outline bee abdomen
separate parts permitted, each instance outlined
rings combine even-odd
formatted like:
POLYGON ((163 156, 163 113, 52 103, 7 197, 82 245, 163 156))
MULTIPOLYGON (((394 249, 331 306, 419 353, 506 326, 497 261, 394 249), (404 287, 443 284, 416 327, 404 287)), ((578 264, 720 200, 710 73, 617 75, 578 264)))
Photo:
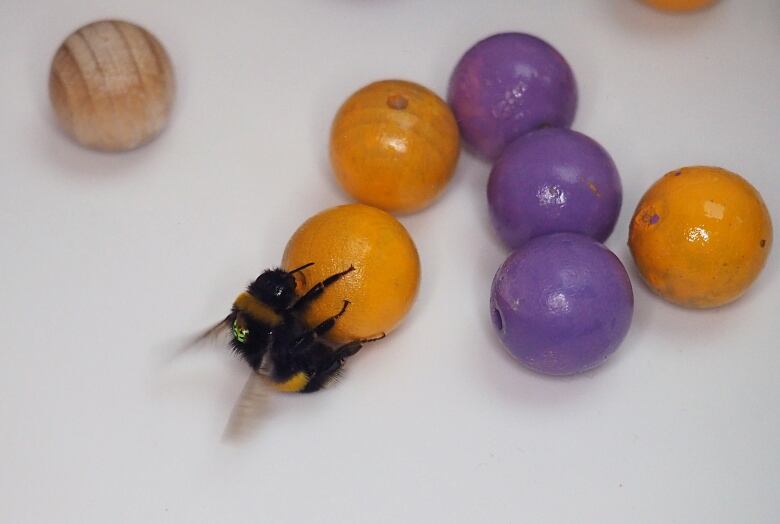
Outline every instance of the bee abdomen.
POLYGON ((293 376, 282 382, 274 382, 274 388, 281 392, 294 393, 303 391, 309 385, 310 376, 306 373, 302 371, 294 374, 293 376))

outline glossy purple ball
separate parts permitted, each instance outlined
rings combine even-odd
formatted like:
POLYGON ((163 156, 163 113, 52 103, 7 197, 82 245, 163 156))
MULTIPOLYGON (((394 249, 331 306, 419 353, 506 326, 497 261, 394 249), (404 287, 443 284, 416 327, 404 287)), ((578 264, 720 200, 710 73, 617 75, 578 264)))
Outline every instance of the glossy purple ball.
POLYGON ((574 75, 569 65, 560 53, 546 42, 536 37, 521 33, 500 33, 480 41, 465 53, 457 65, 450 80, 449 100, 464 140, 488 159, 496 159, 507 144, 523 134, 545 126, 569 127, 573 121, 577 104, 577 89, 574 75))
POLYGON ((491 292, 491 315, 494 326, 506 348, 519 361, 534 371, 551 375, 569 375, 585 371, 601 364, 617 348, 628 332, 633 312, 633 293, 629 278, 619 259, 603 245, 586 236, 570 233, 561 233, 536 238, 511 254, 495 275, 491 292))
POLYGON ((611 233, 619 216, 622 200, 622 188, 617 168, 609 155, 597 142, 578 132, 566 129, 548 128, 524 135, 508 146, 495 164, 489 178, 487 194, 492 225, 499 236, 510 249, 520 247, 533 237, 560 232, 582 233, 603 243, 611 233))

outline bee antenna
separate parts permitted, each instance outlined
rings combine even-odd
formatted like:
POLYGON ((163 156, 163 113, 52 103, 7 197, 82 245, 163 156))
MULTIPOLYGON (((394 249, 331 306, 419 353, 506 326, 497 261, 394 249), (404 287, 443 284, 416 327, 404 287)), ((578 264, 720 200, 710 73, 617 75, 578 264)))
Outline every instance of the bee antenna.
POLYGON ((289 274, 293 274, 297 272, 299 272, 315 264, 313 263, 315 262, 310 262, 308 263, 303 265, 288 272, 289 274))

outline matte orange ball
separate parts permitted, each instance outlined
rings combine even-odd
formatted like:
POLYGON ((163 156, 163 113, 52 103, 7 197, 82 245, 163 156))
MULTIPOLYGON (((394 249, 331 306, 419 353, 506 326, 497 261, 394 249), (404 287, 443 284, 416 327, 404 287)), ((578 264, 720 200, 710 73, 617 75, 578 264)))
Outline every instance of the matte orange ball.
POLYGON ((714 4, 716 0, 643 0, 648 4, 658 9, 669 11, 675 11, 680 12, 696 10, 714 4))
POLYGON ((336 273, 342 272, 352 266, 353 270, 325 289, 324 293, 308 309, 305 319, 311 326, 339 312, 345 300, 350 302, 347 310, 326 337, 337 342, 374 337, 383 333, 388 333, 398 325, 411 308, 417 293, 420 277, 420 264, 417 250, 409 234, 400 222, 385 211, 361 204, 348 204, 325 210, 307 220, 291 237, 284 252, 282 266, 288 271, 313 261, 314 265, 294 274, 298 282, 297 293, 303 294, 316 284, 336 273))
POLYGON ((339 109, 331 128, 330 155, 335 174, 343 189, 359 201, 392 212, 411 213, 430 205, 443 190, 453 175, 459 153, 459 137, 456 121, 448 105, 439 97, 427 88, 411 82, 396 80, 374 82, 354 93, 339 109))
POLYGON ((667 300, 686 307, 705 308, 721 306, 739 298, 757 278, 765 263, 772 244, 772 225, 768 211, 758 191, 742 177, 722 168, 697 166, 683 168, 666 174, 647 191, 638 204, 630 225, 629 246, 642 276, 653 290, 667 300))

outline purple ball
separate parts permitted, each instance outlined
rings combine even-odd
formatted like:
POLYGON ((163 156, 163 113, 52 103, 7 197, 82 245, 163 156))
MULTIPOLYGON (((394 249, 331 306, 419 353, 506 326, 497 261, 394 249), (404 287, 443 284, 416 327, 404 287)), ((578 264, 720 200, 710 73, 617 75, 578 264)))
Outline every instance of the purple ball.
POLYGON ((622 204, 622 188, 617 168, 609 155, 597 142, 578 132, 566 129, 548 128, 524 135, 508 146, 495 164, 488 182, 487 197, 493 227, 504 243, 511 248, 520 247, 532 238, 558 232, 572 232, 585 234, 601 242, 606 240, 614 228, 622 204))
POLYGON ((512 253, 495 274, 491 292, 491 313, 493 324, 506 348, 519 361, 534 371, 551 375, 569 375, 585 371, 601 364, 618 346, 627 334, 633 314, 633 293, 629 278, 619 259, 603 245, 586 236, 570 233, 561 233, 536 238, 512 253))
POLYGON ((573 121, 577 104, 577 88, 572 70, 561 54, 546 42, 536 37, 521 33, 500 33, 480 41, 465 53, 457 65, 450 80, 449 100, 464 140, 487 158, 496 159, 506 145, 523 134, 545 126, 569 127, 573 121))

